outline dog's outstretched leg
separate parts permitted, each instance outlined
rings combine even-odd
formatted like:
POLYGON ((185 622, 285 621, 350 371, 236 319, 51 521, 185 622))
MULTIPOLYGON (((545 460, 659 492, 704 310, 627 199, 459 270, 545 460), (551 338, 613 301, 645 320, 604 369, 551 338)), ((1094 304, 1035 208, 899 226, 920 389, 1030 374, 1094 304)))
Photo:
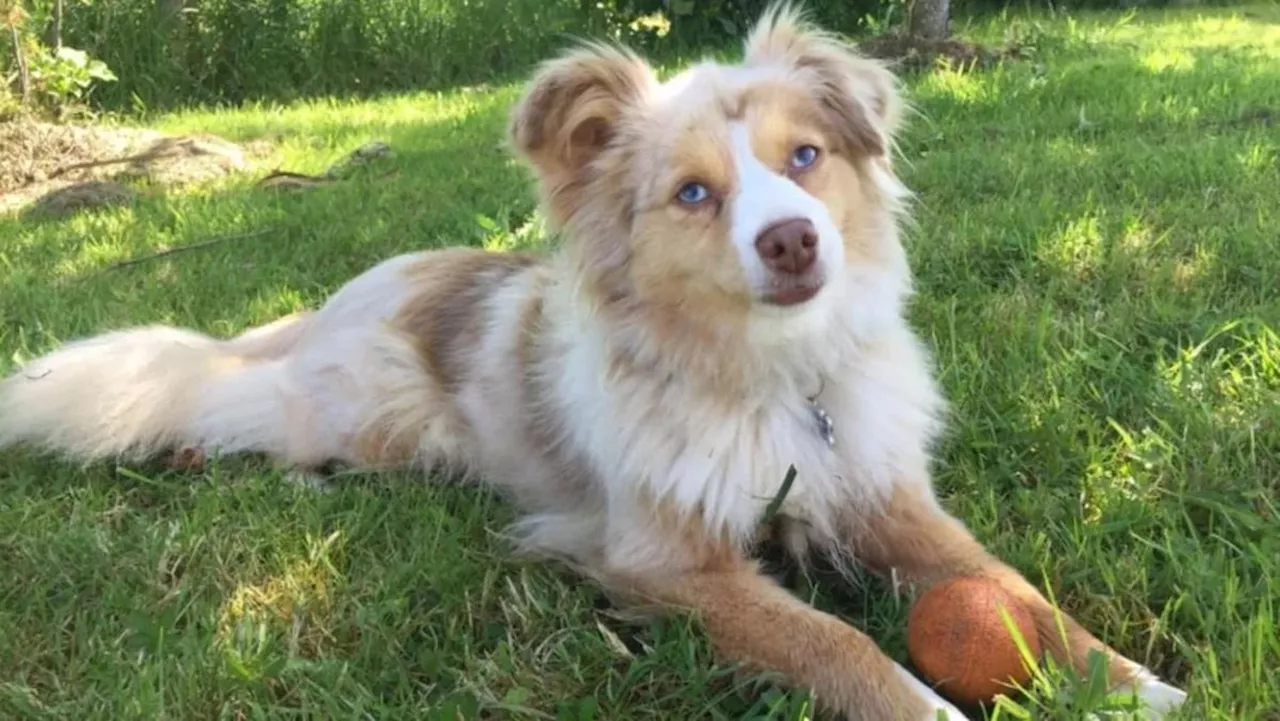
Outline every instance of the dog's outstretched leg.
POLYGON ((692 610, 706 629, 713 644, 724 659, 754 670, 780 674, 788 684, 813 691, 820 705, 862 721, 922 721, 940 718, 961 721, 965 716, 883 653, 869 637, 843 622, 802 602, 745 561, 736 561, 725 567, 658 578, 648 578, 628 583, 638 593, 664 606, 692 610))
POLYGON ((1090 652, 1102 653, 1107 659, 1112 682, 1116 689, 1132 689, 1145 704, 1148 718, 1158 719, 1180 707, 1186 699, 1186 693, 1160 680, 1148 668, 1123 656, 1097 638, 1067 614, 1056 608, 1020 573, 989 553, 962 523, 946 513, 927 492, 898 489, 881 514, 866 520, 849 540, 849 546, 858 557, 872 569, 922 589, 940 581, 960 575, 976 575, 993 579, 1022 602, 1034 616, 1041 645, 1058 660, 1082 672, 1088 671, 1090 652))

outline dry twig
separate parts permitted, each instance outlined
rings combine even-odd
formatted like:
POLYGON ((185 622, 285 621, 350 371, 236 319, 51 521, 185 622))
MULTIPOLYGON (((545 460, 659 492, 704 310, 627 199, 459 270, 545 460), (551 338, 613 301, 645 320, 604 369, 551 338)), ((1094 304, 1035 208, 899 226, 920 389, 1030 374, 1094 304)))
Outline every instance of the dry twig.
POLYGON ((266 228, 244 233, 215 236, 199 242, 167 249, 146 255, 119 262, 106 267, 99 273, 105 273, 111 271, 133 266, 164 257, 188 251, 204 248, 227 241, 245 239, 262 236, 274 231, 274 228, 266 228))
POLYGON ((19 77, 21 96, 21 102, 24 107, 29 105, 31 88, 30 73, 22 46, 21 38, 16 24, 10 24, 11 39, 13 46, 14 55, 19 77))

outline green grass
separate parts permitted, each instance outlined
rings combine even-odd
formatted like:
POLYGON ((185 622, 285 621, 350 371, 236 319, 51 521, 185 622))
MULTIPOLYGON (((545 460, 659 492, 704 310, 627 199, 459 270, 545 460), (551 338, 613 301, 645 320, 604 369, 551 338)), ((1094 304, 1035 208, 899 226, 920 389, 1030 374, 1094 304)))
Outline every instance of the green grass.
MULTIPOLYGON (((1191 719, 1276 719, 1280 711, 1280 518, 1280 131, 1280 9, 1254 8, 993 21, 972 31, 989 38, 1011 29, 1038 48, 1031 60, 976 74, 939 69, 909 81, 918 116, 903 141, 902 173, 920 196, 909 247, 920 283, 912 318, 933 348, 954 413, 937 475, 943 498, 994 550, 1032 577, 1102 637, 1191 689, 1191 719)), ((0 718, 460 718, 802 718, 805 695, 751 684, 714 665, 704 640, 681 619, 636 629, 601 622, 593 589, 554 568, 515 561, 495 535, 512 511, 491 495, 394 474, 354 477, 323 494, 291 484, 252 458, 225 462, 197 474, 104 465, 82 470, 15 450, 0 455, 0 718)), ((0 218, 0 369, 80 335, 130 323, 167 321, 225 334, 320 301, 349 277, 389 254, 450 243, 521 244, 534 207, 524 174, 499 148, 505 111, 516 90, 504 89, 164 116, 162 129, 212 131, 239 140, 278 134, 286 168, 317 171, 368 139, 390 142, 399 172, 294 195, 263 194, 241 179, 58 222, 0 218), (155 248, 264 228, 271 232, 113 271, 104 267, 155 248)), ((852 589, 822 581, 814 591, 817 602, 867 629, 901 660, 906 607, 878 584, 852 589)), ((1077 719, 1088 698, 1041 690, 1017 701, 1036 718, 1077 719)), ((1020 718, 1010 705, 994 715, 1020 718)))

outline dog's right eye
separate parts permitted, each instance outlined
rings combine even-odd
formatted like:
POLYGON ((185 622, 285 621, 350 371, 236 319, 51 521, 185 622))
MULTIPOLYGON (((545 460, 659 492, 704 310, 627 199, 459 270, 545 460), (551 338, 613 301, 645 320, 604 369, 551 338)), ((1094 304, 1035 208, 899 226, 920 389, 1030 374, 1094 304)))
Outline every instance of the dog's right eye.
POLYGON ((791 168, 795 170, 805 170, 814 165, 818 158, 820 153, 819 149, 812 145, 801 145, 794 151, 790 161, 791 168))
POLYGON ((690 205, 696 205, 701 203, 709 197, 710 193, 706 186, 700 183, 694 182, 690 182, 681 186, 676 195, 677 199, 681 202, 690 205))

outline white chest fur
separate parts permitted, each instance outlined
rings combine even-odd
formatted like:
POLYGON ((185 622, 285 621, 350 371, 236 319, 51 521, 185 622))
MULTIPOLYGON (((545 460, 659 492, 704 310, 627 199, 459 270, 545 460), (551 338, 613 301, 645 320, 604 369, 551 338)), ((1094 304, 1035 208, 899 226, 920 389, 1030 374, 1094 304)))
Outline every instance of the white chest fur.
POLYGON ((809 525, 819 534, 828 531, 837 515, 861 508, 873 509, 895 483, 922 477, 941 404, 916 339, 906 330, 889 335, 851 359, 826 384, 817 401, 834 419, 834 446, 823 437, 810 402, 800 393, 763 395, 754 399, 725 399, 701 393, 677 382, 659 383, 649 378, 603 378, 604 352, 598 344, 576 342, 558 378, 558 396, 565 400, 566 427, 573 445, 586 452, 603 487, 613 522, 631 523, 638 495, 686 514, 700 515, 707 529, 743 542, 753 537, 765 509, 777 495, 791 465, 798 473, 780 511, 809 525))

